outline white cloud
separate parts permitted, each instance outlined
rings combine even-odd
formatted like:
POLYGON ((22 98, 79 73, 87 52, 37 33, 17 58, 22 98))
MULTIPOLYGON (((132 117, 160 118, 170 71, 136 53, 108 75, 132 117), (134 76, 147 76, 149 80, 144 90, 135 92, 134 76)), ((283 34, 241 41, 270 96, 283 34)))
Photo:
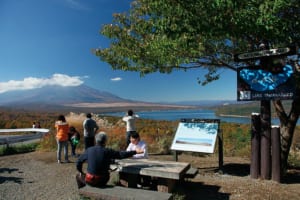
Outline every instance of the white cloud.
POLYGON ((78 0, 66 0, 67 5, 73 9, 80 10, 88 10, 89 8, 87 6, 83 4, 85 2, 78 0))
POLYGON ((121 81, 123 79, 120 77, 114 77, 116 78, 111 78, 111 81, 121 81))
POLYGON ((82 77, 76 76, 70 76, 63 74, 53 74, 52 77, 48 78, 37 78, 31 77, 23 78, 25 79, 19 81, 15 80, 11 80, 7 82, 0 82, 0 93, 17 90, 26 90, 38 88, 41 88, 45 86, 55 85, 62 86, 78 86, 84 83, 81 79, 82 79, 82 77))

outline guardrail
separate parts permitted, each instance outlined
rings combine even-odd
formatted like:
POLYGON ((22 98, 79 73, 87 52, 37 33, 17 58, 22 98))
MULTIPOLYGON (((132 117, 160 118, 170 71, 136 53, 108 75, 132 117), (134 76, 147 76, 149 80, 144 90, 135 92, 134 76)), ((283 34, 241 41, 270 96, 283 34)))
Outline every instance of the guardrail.
POLYGON ((33 134, 19 135, 16 136, 6 135, 2 138, 0 138, 0 145, 6 145, 8 148, 10 143, 11 144, 12 144, 26 141, 38 139, 42 138, 45 134, 49 132, 49 129, 39 128, 21 128, 19 129, 0 129, 0 133, 7 133, 26 132, 33 132, 33 134))

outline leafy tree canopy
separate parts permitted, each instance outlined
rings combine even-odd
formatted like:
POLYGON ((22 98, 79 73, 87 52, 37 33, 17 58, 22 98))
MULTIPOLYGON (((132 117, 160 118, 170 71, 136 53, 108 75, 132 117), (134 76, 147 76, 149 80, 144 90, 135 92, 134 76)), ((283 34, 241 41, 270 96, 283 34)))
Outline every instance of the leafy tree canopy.
MULTIPOLYGON (((107 24, 102 27, 101 34, 109 38, 111 42, 109 48, 95 49, 95 54, 111 65, 113 69, 127 71, 135 71, 140 72, 141 76, 155 72, 170 73, 174 70, 186 70, 194 68, 203 68, 209 70, 202 85, 219 78, 218 70, 225 68, 236 70, 240 63, 233 62, 233 54, 257 50, 262 41, 272 48, 283 47, 293 44, 297 44, 300 38, 300 0, 250 0, 246 1, 230 0, 210 0, 206 1, 198 0, 134 0, 131 5, 131 9, 127 12, 114 14, 113 24, 107 24)), ((252 60, 242 65, 251 65, 252 60)))

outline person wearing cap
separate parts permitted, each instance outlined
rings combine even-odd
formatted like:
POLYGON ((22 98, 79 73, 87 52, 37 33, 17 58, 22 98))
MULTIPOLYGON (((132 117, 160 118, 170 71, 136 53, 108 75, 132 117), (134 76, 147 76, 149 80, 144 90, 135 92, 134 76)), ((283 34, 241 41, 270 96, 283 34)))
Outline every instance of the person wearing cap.
MULTIPOLYGON (((85 151, 78 159, 76 163, 76 168, 84 178, 86 184, 96 187, 102 187, 106 185, 109 180, 110 176, 109 170, 110 166, 111 160, 116 159, 122 159, 126 158, 131 157, 136 154, 143 153, 143 150, 138 148, 133 151, 116 151, 112 149, 106 147, 107 140, 107 136, 105 132, 101 132, 96 134, 95 138, 96 142, 96 145, 85 150, 85 151), (82 168, 85 161, 87 161, 87 171, 85 175, 82 168)), ((79 186, 82 187, 83 185, 79 186)), ((78 178, 77 181, 78 184, 78 178)))

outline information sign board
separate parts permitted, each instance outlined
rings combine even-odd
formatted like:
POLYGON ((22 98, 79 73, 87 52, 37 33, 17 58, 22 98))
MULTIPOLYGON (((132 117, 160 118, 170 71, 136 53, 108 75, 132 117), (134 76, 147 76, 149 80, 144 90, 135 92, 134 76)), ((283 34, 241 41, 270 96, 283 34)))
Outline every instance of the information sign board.
POLYGON ((172 143, 171 150, 189 151, 194 152, 213 153, 214 151, 216 139, 218 133, 220 121, 219 119, 182 119, 179 124, 174 138, 172 143))

